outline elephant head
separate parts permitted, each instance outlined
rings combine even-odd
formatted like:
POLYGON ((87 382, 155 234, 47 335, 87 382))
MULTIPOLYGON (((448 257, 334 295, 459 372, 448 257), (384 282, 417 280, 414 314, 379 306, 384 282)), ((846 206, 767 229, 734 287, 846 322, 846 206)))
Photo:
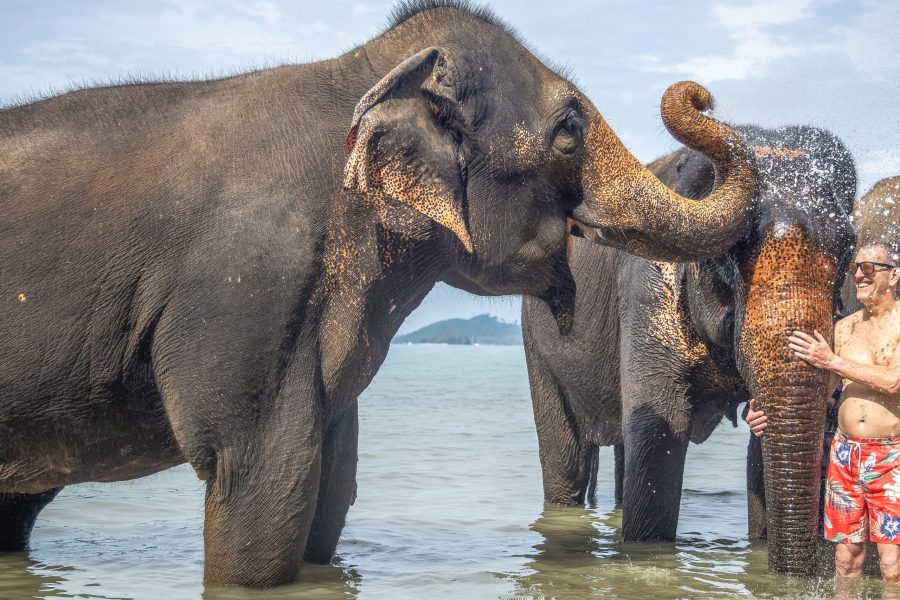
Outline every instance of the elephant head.
POLYGON ((536 59, 516 38, 479 13, 478 18, 460 17, 460 9, 446 7, 404 18, 416 21, 416 35, 400 35, 400 24, 366 48, 373 65, 394 55, 394 66, 364 94, 356 108, 348 138, 349 155, 343 186, 375 198, 386 196, 409 207, 451 233, 453 261, 442 279, 454 286, 483 295, 526 294, 543 298, 550 306, 562 331, 571 326, 574 286, 566 259, 569 222, 604 242, 654 258, 693 258, 718 254, 740 237, 748 226, 747 211, 755 193, 754 165, 747 147, 733 130, 701 113, 712 106, 708 91, 688 81, 671 87, 662 100, 662 119, 675 137, 714 160, 722 185, 702 204, 673 194, 627 151, 593 104, 571 83, 536 59), (446 27, 448 16, 468 19, 464 25, 446 27), (422 38, 431 41, 430 47, 416 46, 422 38))
MULTIPOLYGON (((747 235, 720 257, 702 263, 699 272, 708 276, 695 278, 703 311, 692 311, 692 319, 703 337, 733 359, 750 395, 767 411, 769 425, 761 442, 765 477, 765 500, 749 494, 751 514, 758 509, 766 511, 770 569, 791 574, 810 574, 814 567, 820 470, 825 407, 827 375, 794 357, 786 345, 790 332, 818 330, 830 340, 839 279, 855 239, 850 219, 857 179, 851 156, 842 143, 829 133, 815 128, 791 127, 774 130, 746 127, 740 129, 757 156, 760 185, 756 216, 747 235)), ((662 178, 678 181, 688 191, 701 195, 714 184, 710 164, 696 153, 686 153, 659 166, 662 178)))
MULTIPOLYGON (((900 175, 878 181, 858 202, 852 214, 857 233, 857 248, 873 242, 883 241, 895 246, 900 238, 900 175)), ((861 309, 861 305, 857 299, 855 286, 852 277, 845 277, 841 293, 842 313, 846 315, 861 309)))

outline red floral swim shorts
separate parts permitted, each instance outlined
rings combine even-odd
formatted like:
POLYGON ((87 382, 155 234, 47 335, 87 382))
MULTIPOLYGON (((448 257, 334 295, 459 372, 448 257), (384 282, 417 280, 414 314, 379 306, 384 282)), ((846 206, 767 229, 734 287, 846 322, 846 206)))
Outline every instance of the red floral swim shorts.
POLYGON ((824 513, 824 538, 837 543, 862 543, 867 539, 875 543, 900 544, 900 437, 880 438, 849 438, 839 431, 831 445, 827 477, 824 513))

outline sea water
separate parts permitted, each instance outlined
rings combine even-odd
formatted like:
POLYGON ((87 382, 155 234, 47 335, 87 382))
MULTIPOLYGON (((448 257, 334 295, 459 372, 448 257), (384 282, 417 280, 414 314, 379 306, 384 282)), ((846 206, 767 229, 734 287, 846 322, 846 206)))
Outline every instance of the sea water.
MULTIPOLYGON (((612 448, 601 449, 596 507, 551 509, 543 504, 539 461, 523 349, 519 346, 453 346, 449 345, 395 345, 372 384, 360 397, 359 493, 350 513, 332 566, 305 565, 299 582, 270 591, 203 590, 202 520, 204 486, 185 465, 136 481, 113 484, 85 484, 68 487, 39 515, 29 554, 0 555, 0 599, 44 598, 161 599, 352 598, 368 599, 715 598, 824 598, 833 592, 828 574, 812 580, 797 580, 768 574, 765 543, 749 543, 746 533, 745 455, 748 430, 724 421, 705 444, 689 446, 677 541, 666 544, 621 544, 620 537, 621 512, 614 507, 612 448)), ((882 592, 876 576, 863 580, 859 593, 877 598, 882 592)))

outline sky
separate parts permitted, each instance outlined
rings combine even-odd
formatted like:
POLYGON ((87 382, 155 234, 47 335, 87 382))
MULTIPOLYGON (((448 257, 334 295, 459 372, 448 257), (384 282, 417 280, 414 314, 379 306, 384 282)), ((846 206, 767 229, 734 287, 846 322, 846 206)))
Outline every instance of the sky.
MULTIPOLYGON (((890 0, 758 0, 744 1, 688 0, 662 2, 627 0, 494 0, 483 3, 519 32, 543 61, 568 67, 574 81, 591 99, 628 148, 644 163, 678 148, 660 121, 657 105, 664 90, 673 82, 690 78, 708 87, 718 101, 714 116, 727 121, 773 127, 800 123, 823 127, 837 134, 854 154, 859 177, 858 196, 880 178, 900 174, 900 1, 890 0)), ((134 79, 190 79, 218 77, 287 62, 296 63, 334 57, 375 36, 387 22, 393 2, 341 0, 310 2, 302 0, 190 0, 122 2, 118 0, 1 0, 0 11, 0 105, 9 106, 76 88, 134 79)), ((519 298, 480 299, 440 283, 401 327, 401 334, 443 318, 468 317, 488 311, 510 322, 519 320, 519 298)))

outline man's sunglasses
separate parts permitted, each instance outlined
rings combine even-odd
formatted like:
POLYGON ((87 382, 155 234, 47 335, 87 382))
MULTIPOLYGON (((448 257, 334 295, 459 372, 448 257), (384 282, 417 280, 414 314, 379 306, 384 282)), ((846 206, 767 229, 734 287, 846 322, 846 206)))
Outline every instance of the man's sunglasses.
POLYGON ((888 270, 896 267, 896 265, 891 264, 867 261, 863 262, 856 262, 854 261, 849 263, 848 268, 850 275, 854 274, 859 267, 865 276, 871 276, 878 270, 888 270), (880 267, 883 269, 876 269, 876 267, 880 267))

